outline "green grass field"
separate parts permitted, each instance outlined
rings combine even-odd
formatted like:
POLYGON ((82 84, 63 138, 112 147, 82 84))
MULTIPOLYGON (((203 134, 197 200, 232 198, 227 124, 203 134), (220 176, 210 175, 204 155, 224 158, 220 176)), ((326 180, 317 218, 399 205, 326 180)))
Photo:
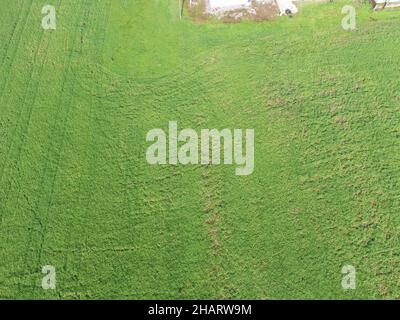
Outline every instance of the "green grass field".
POLYGON ((223 24, 215 21, 195 23, 186 17, 179 21, 178 0, 15 0, 3 2, 0 17, 0 299, 234 299, 311 299, 400 298, 400 11, 373 12, 366 6, 357 5, 357 31, 349 32, 341 28, 343 2, 304 6, 296 17, 260 23, 223 24), (146 133, 153 128, 167 128, 170 120, 176 120, 181 128, 255 128, 255 172, 249 176, 235 176, 233 166, 150 166, 146 161, 146 133), (47 3, 57 8, 57 30, 43 30, 41 9, 47 3), (357 290, 343 290, 341 268, 347 264, 355 266, 357 271, 357 290), (57 272, 57 290, 42 290, 43 265, 54 265, 57 272))

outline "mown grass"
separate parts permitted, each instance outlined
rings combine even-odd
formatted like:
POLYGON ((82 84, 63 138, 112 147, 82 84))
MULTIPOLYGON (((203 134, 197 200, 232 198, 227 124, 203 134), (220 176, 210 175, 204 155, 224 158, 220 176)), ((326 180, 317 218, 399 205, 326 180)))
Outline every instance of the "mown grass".
POLYGON ((17 0, 4 3, 0 24, 0 298, 57 298, 72 299, 103 298, 281 298, 399 298, 399 159, 400 99, 398 86, 400 35, 399 11, 372 12, 357 3, 358 25, 356 32, 345 32, 341 27, 343 2, 304 6, 298 16, 263 23, 245 22, 239 24, 195 23, 186 18, 179 22, 177 1, 79 0, 60 1, 17 0), (177 120, 180 128, 255 128, 255 171, 250 177, 236 177, 232 166, 148 166, 145 159, 146 133, 153 128, 167 128, 169 120, 177 120), (50 3, 57 7, 57 31, 43 31, 40 26, 42 5, 50 3), (344 292, 341 287, 341 269, 346 263, 357 267, 357 290, 344 292), (57 291, 44 291, 41 287, 41 267, 48 264, 57 267, 57 291))

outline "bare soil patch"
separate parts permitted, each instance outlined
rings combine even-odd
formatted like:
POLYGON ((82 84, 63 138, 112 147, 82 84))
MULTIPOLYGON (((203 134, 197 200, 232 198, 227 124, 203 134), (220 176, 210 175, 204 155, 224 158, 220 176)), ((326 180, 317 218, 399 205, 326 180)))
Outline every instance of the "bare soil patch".
POLYGON ((261 3, 253 1, 250 7, 239 8, 227 10, 219 10, 212 13, 208 10, 207 4, 207 0, 198 0, 192 2, 192 6, 190 6, 190 1, 186 1, 186 8, 189 15, 192 19, 200 21, 204 21, 208 20, 212 18, 216 18, 226 23, 235 23, 244 20, 262 21, 274 19, 275 17, 279 16, 279 9, 274 1, 266 1, 265 3, 261 3))

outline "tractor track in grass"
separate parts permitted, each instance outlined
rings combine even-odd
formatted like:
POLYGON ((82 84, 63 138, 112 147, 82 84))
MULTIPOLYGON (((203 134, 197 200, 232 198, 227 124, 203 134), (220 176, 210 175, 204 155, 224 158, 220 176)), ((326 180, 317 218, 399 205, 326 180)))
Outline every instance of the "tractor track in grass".
MULTIPOLYGON (((0 63, 0 71, 3 67, 3 65, 8 56, 8 52, 10 45, 11 44, 17 29, 19 24, 21 20, 22 14, 18 14, 18 18, 17 19, 14 23, 13 25, 14 25, 11 31, 10 36, 6 44, 3 48, 4 54, 3 58, 0 63)), ((23 0, 23 7, 25 2, 23 0)), ((32 5, 33 1, 29 4, 32 5)), ((29 13, 30 9, 29 11, 28 9, 28 15, 29 13)), ((21 10, 22 12, 24 11, 22 10, 21 10)))
MULTIPOLYGON (((22 116, 27 113, 27 117, 25 124, 21 124, 21 129, 20 140, 17 149, 16 156, 12 159, 17 168, 20 160, 22 149, 28 135, 28 131, 31 121, 31 117, 36 100, 37 95, 41 81, 41 76, 43 72, 44 66, 47 61, 47 56, 52 37, 50 35, 47 41, 43 54, 42 61, 39 67, 36 68, 39 52, 42 47, 43 38, 45 31, 42 30, 35 53, 33 60, 32 69, 28 83, 25 89, 24 98, 23 103, 22 103, 10 144, 8 148, 6 159, 3 164, 0 175, 0 186, 3 185, 3 180, 5 169, 7 166, 9 156, 12 148, 15 143, 15 139, 22 116), (36 79, 32 76, 37 68, 37 74, 36 79), (28 106, 28 111, 26 112, 25 107, 28 106), (33 93, 29 94, 30 90, 33 93), (30 99, 27 98, 30 94, 30 99)), ((8 191, 4 197, 2 203, 3 205, 8 198, 11 188, 8 188, 8 191)), ((20 192, 19 191, 16 201, 18 202, 20 192)), ((2 220, 0 215, 0 226, 2 220)), ((62 2, 60 0, 60 7, 62 2)))
MULTIPOLYGON (((2 69, 6 60, 8 56, 8 51, 12 42, 17 31, 18 25, 20 24, 21 20, 21 18, 25 15, 19 14, 18 17, 17 21, 15 22, 9 38, 6 45, 3 49, 4 51, 4 55, 2 60, 0 64, 0 69, 2 69)), ((31 0, 28 7, 23 24, 22 29, 20 33, 20 37, 23 32, 25 28, 28 17, 33 5, 34 1, 35 0, 31 0)), ((19 41, 22 38, 18 38, 17 45, 15 49, 14 47, 14 51, 18 51, 19 41)), ((24 12, 24 9, 20 11, 24 12)), ((11 56, 15 58, 15 55, 11 56)))
MULTIPOLYGON (((24 19, 23 20, 23 25, 21 31, 17 36, 16 45, 12 47, 13 49, 11 55, 11 60, 9 64, 9 67, 4 72, 3 67, 5 62, 8 56, 8 49, 11 43, 15 33, 16 29, 13 30, 13 33, 10 39, 10 44, 8 44, 7 49, 5 52, 0 68, 1 72, 0 72, 2 75, 6 74, 4 77, 5 81, 3 83, 0 87, 0 106, 1 104, 2 106, 3 102, 4 91, 9 80, 10 76, 10 74, 14 61, 19 48, 22 37, 26 28, 27 22, 30 15, 30 13, 33 7, 34 0, 31 0, 30 4, 24 19)), ((18 24, 19 22, 21 20, 18 20, 18 24)))
MULTIPOLYGON (((74 99, 73 98, 74 88, 76 84, 75 80, 69 80, 68 76, 73 74, 71 71, 71 65, 74 54, 82 55, 82 47, 80 52, 74 52, 77 43, 79 43, 79 38, 82 42, 82 36, 84 28, 93 9, 93 1, 89 0, 82 1, 84 8, 81 20, 79 19, 83 24, 77 23, 77 31, 80 27, 81 34, 78 38, 79 31, 75 33, 75 41, 70 53, 62 82, 63 86, 60 95, 58 106, 69 106, 61 110, 66 110, 64 117, 61 116, 56 118, 48 140, 51 141, 52 137, 56 137, 58 133, 62 133, 59 142, 56 146, 56 150, 53 152, 50 151, 52 145, 51 142, 45 155, 54 154, 56 160, 54 164, 54 169, 49 175, 50 188, 44 192, 41 192, 41 197, 42 201, 38 200, 37 210, 39 216, 42 205, 47 214, 43 214, 42 220, 48 214, 48 210, 51 205, 52 198, 54 193, 54 187, 59 169, 60 169, 60 162, 65 140, 65 133, 67 125, 70 123, 69 115, 71 110, 74 99), (65 98, 64 94, 65 84, 70 82, 72 81, 72 85, 70 89, 70 99, 65 98), (62 122, 61 130, 57 130, 57 122, 62 122), (43 200, 44 204, 40 204, 43 200)), ((41 231, 41 235, 37 260, 37 264, 40 264, 46 228, 44 227, 41 231)), ((44 186, 45 177, 47 172, 52 170, 47 166, 48 162, 46 162, 46 166, 40 179, 42 183, 40 185, 44 186)), ((63 112, 61 112, 56 115, 59 115, 63 112)))
MULTIPOLYGON (((51 169, 49 166, 49 162, 52 158, 52 154, 56 153, 55 155, 56 159, 55 163, 56 167, 50 174, 51 185, 49 198, 51 197, 53 184, 57 173, 60 156, 62 151, 59 145, 62 145, 64 138, 65 131, 61 130, 61 142, 58 144, 54 142, 56 137, 57 125, 60 121, 64 123, 64 130, 67 122, 68 111, 71 106, 73 99, 65 97, 66 92, 66 85, 70 80, 69 79, 70 69, 73 57, 76 53, 74 50, 79 40, 78 38, 79 30, 81 26, 80 22, 87 20, 83 19, 87 16, 88 7, 84 10, 82 10, 87 1, 82 1, 81 4, 82 15, 77 15, 75 31, 73 32, 71 37, 72 46, 69 55, 67 55, 65 59, 61 86, 57 106, 63 106, 63 100, 67 101, 66 105, 69 108, 61 108, 62 111, 57 113, 48 137, 48 147, 45 154, 47 159, 44 164, 40 177, 38 180, 41 188, 32 209, 33 217, 33 221, 37 221, 40 227, 39 230, 40 237, 38 246, 38 257, 35 262, 35 265, 31 267, 33 271, 37 269, 37 263, 40 262, 40 258, 43 245, 45 230, 45 225, 39 211, 42 203, 49 190, 45 187, 46 175, 51 169), (63 110, 67 109, 65 117, 60 119, 63 110), (52 148, 60 148, 58 155, 56 149, 51 152, 52 148)), ((27 246, 24 255, 24 266, 29 268, 29 254, 32 244, 34 229, 31 227, 27 241, 27 246)))
MULTIPOLYGON (((40 80, 47 57, 48 48, 49 48, 50 41, 49 39, 43 54, 42 62, 38 70, 37 80, 34 81, 33 76, 35 72, 36 61, 43 41, 44 30, 43 29, 38 43, 33 60, 35 63, 33 64, 32 71, 30 75, 30 79, 26 88, 24 96, 24 100, 20 109, 20 110, 10 144, 8 148, 7 155, 2 167, 0 175, 0 185, 2 188, 5 183, 3 180, 6 167, 9 165, 10 169, 18 168, 22 151, 22 148, 27 137, 27 134, 31 119, 32 111, 35 104, 37 93, 39 88, 40 80), (21 131, 19 144, 17 147, 16 155, 12 161, 16 166, 12 166, 9 159, 12 147, 14 145, 20 120, 21 120, 24 108, 28 104, 28 116, 25 125, 21 125, 21 131), (37 83, 31 95, 31 99, 27 101, 30 89, 34 86, 33 83, 37 83)), ((9 197, 12 188, 10 184, 2 198, 0 208, 5 206, 5 204, 9 197)), ((5 212, 5 207, 0 212, 0 228, 3 220, 3 215, 5 212)), ((18 203, 21 192, 21 188, 19 188, 16 202, 18 203)), ((29 199, 25 196, 26 201, 29 203, 29 199)))
MULTIPOLYGON (((32 0, 27 11, 23 24, 22 29, 17 39, 17 43, 14 48, 10 64, 8 69, 5 70, 6 74, 3 79, 5 79, 3 83, 0 87, 0 105, 6 105, 3 94, 7 84, 10 78, 10 74, 12 66, 16 56, 22 36, 24 32, 29 15, 33 6, 33 0, 32 0)), ((0 187, 2 179, 4 168, 8 161, 9 153, 12 142, 11 142, 6 153, 5 157, 5 161, 3 161, 1 170, 0 171, 0 187)), ((6 59, 8 55, 8 50, 4 54, 3 62, 0 68, 2 74, 4 72, 3 67, 6 59)), ((20 112, 15 126, 15 130, 11 136, 11 141, 13 141, 15 137, 15 133, 21 111, 20 112)), ((32 68, 30 76, 33 74, 34 68, 32 68)), ((15 28, 11 37, 12 39, 15 32, 15 28)), ((0 221, 1 223, 1 216, 0 221)))
POLYGON ((211 286, 214 290, 209 297, 216 298, 222 298, 224 295, 223 291, 225 287, 225 278, 223 262, 224 253, 225 249, 222 247, 224 244, 224 233, 221 212, 225 206, 222 194, 223 190, 223 182, 224 176, 218 172, 218 167, 213 168, 211 164, 204 168, 201 175, 203 188, 200 193, 204 203, 203 211, 206 217, 205 224, 209 238, 210 244, 210 251, 211 259, 209 267, 210 269, 210 280, 211 286))
MULTIPOLYGON (((103 112, 103 101, 93 96, 91 92, 87 92, 87 96, 90 96, 88 118, 87 137, 84 144, 88 146, 87 150, 92 150, 86 153, 82 161, 84 165, 82 175, 78 184, 78 192, 79 196, 78 204, 81 204, 81 199, 84 199, 86 204, 91 203, 93 196, 92 192, 94 187, 93 185, 99 169, 96 165, 99 159, 93 155, 99 146, 96 143, 96 133, 102 125, 98 121, 98 112, 103 112), (85 189, 89 184, 90 188, 85 189)), ((81 42, 84 39, 88 40, 90 44, 84 49, 89 52, 87 56, 92 56, 91 61, 96 65, 101 65, 103 59, 102 54, 105 42, 106 32, 108 23, 111 0, 107 0, 103 6, 92 10, 90 12, 85 20, 91 25, 87 27, 92 33, 81 34, 81 42), (97 29, 101 35, 101 41, 97 43, 97 29)), ((96 95, 102 93, 102 89, 105 84, 103 81, 105 74, 101 72, 100 77, 93 78, 85 82, 96 87, 95 92, 96 95)), ((74 252, 82 254, 86 248, 77 248, 71 244, 71 248, 65 252, 70 253, 74 252)), ((52 204, 50 199, 46 206, 46 216, 48 216, 52 204)), ((78 215, 85 216, 86 210, 93 207, 82 207, 85 212, 77 212, 78 215)), ((74 264, 75 271, 80 268, 80 261, 74 264)), ((71 238, 72 230, 62 235, 71 238)), ((67 238, 64 243, 69 243, 67 238)), ((89 64, 89 68, 93 67, 89 64)), ((78 117, 80 116, 78 109, 78 117)), ((78 286, 82 287, 82 283, 78 286)), ((88 216, 91 216, 89 211, 88 216)))

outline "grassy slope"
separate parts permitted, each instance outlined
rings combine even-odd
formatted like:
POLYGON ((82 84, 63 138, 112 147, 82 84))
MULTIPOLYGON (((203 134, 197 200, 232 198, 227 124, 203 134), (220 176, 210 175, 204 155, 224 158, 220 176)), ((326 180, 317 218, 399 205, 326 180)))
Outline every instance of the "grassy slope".
POLYGON ((0 23, 0 98, 0 298, 367 298, 378 297, 399 298, 398 278, 399 206, 399 95, 398 90, 400 26, 399 12, 371 13, 360 7, 358 31, 350 33, 340 30, 341 3, 306 7, 296 18, 263 23, 245 23, 233 25, 199 24, 178 20, 176 1, 165 1, 89 0, 52 1, 58 8, 58 30, 44 33, 40 27, 40 10, 45 1, 16 0, 5 4, 0 23), (145 134, 152 128, 166 128, 169 120, 178 120, 181 127, 204 128, 256 128, 256 172, 250 177, 235 177, 233 167, 149 167, 145 160, 145 134), (41 265, 50 264, 57 266, 58 291, 44 292, 40 287, 41 265), (354 264, 358 271, 358 289, 352 292, 341 291, 341 265, 354 264))

